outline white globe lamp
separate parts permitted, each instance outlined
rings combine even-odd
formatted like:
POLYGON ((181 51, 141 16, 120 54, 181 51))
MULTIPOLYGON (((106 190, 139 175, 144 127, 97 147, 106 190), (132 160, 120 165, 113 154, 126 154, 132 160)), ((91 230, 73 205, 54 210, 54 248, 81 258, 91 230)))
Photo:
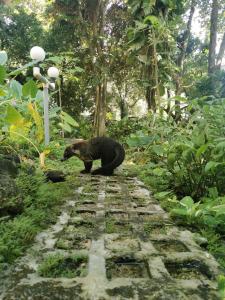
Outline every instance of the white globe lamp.
POLYGON ((30 55, 33 60, 39 61, 39 62, 44 60, 45 58, 45 53, 44 49, 38 46, 34 46, 30 51, 30 55))
POLYGON ((47 72, 48 76, 51 78, 58 78, 59 76, 59 70, 55 67, 50 67, 47 72))

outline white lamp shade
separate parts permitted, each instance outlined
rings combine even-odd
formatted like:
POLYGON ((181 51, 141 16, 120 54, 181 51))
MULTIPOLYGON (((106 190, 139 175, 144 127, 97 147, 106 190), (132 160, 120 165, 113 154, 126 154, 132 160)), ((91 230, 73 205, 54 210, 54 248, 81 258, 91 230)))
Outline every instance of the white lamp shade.
POLYGON ((33 60, 42 61, 45 59, 45 53, 44 49, 38 46, 34 46, 30 51, 30 55, 33 60))
POLYGON ((52 78, 57 78, 59 75, 59 70, 55 67, 50 67, 47 72, 48 76, 52 78))

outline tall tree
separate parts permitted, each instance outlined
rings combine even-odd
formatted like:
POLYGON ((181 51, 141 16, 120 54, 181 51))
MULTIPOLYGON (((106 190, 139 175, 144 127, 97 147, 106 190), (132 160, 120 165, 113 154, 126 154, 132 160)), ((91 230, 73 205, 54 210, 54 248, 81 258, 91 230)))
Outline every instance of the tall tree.
POLYGON ((196 0, 192 0, 191 3, 190 12, 188 20, 185 31, 184 32, 180 41, 179 40, 179 45, 180 53, 178 56, 177 63, 178 69, 179 67, 179 72, 176 79, 176 95, 179 95, 181 92, 181 82, 183 74, 184 68, 184 62, 187 51, 187 49, 191 34, 191 30, 193 17, 195 12, 196 0))
POLYGON ((37 18, 36 13, 29 13, 22 7, 11 7, 5 6, 1 8, 0 15, 0 47, 8 52, 8 55, 12 64, 17 63, 17 64, 22 63, 22 64, 26 63, 28 59, 29 51, 34 45, 43 45, 43 28, 41 22, 37 18))
POLYGON ((224 32, 221 43, 218 55, 216 60, 216 64, 218 69, 221 69, 222 62, 225 52, 225 32, 224 32))
POLYGON ((219 8, 219 4, 218 0, 213 0, 212 5, 211 15, 210 24, 210 42, 209 47, 208 66, 208 74, 210 74, 214 73, 215 69, 216 61, 216 53, 217 37, 218 19, 219 8))
POLYGON ((137 54, 139 61, 143 64, 144 70, 143 74, 144 74, 143 83, 146 89, 146 99, 149 110, 155 111, 160 104, 160 94, 164 94, 163 81, 166 76, 171 70, 160 62, 159 57, 166 59, 168 64, 170 64, 170 52, 174 37, 172 35, 170 29, 170 22, 180 15, 183 9, 183 1, 171 0, 173 1, 163 1, 161 0, 149 1, 128 0, 134 19, 133 32, 130 31, 130 41, 131 47, 137 54))
POLYGON ((91 24, 90 28, 92 28, 91 39, 90 44, 92 53, 94 57, 98 60, 100 68, 98 68, 98 82, 96 86, 95 101, 94 126, 94 136, 104 136, 105 134, 106 103, 107 78, 105 70, 106 66, 105 54, 104 52, 105 46, 104 33, 106 9, 108 2, 107 0, 87 0, 86 5, 89 20, 91 24))

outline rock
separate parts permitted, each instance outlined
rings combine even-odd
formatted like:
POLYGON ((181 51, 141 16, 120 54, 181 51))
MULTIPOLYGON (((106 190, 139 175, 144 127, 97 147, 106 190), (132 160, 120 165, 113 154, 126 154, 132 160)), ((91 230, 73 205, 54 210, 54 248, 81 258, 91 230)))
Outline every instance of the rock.
POLYGON ((0 174, 0 216, 13 215, 15 215, 23 211, 23 204, 22 200, 19 195, 19 191, 16 185, 14 180, 10 175, 6 174, 0 174))
POLYGON ((16 177, 18 173, 19 163, 20 165, 20 160, 18 156, 16 155, 1 155, 0 158, 0 174, 8 174, 12 176, 12 177, 16 177))

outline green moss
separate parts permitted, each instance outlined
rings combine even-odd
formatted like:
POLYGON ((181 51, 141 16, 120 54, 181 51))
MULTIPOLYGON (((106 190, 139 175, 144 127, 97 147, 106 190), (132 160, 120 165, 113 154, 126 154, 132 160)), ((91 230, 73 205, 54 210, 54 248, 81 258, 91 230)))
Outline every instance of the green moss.
POLYGON ((125 234, 130 233, 132 232, 132 228, 130 224, 124 222, 124 223, 119 222, 114 219, 110 218, 107 218, 106 221, 105 229, 106 233, 110 234, 113 233, 120 233, 125 234))
POLYGON ((166 228, 163 224, 161 225, 155 225, 151 223, 153 222, 146 222, 148 223, 144 223, 143 228, 144 228, 144 232, 148 234, 166 234, 166 228))
POLYGON ((65 197, 72 195, 74 188, 73 180, 54 184, 50 182, 46 182, 43 173, 40 171, 34 173, 22 167, 22 170, 19 174, 16 181, 23 201, 23 212, 11 219, 0 223, 0 263, 12 263, 18 257, 24 254, 24 252, 30 245, 33 241, 36 234, 51 224, 56 222, 58 214, 61 212, 61 206, 65 201, 65 197))
POLYGON ((46 258, 41 264, 38 269, 38 272, 40 276, 47 277, 55 278, 58 277, 65 277, 69 278, 78 277, 85 277, 87 274, 87 265, 88 259, 86 255, 80 254, 73 255, 53 254, 55 255, 50 255, 46 257, 46 258))

